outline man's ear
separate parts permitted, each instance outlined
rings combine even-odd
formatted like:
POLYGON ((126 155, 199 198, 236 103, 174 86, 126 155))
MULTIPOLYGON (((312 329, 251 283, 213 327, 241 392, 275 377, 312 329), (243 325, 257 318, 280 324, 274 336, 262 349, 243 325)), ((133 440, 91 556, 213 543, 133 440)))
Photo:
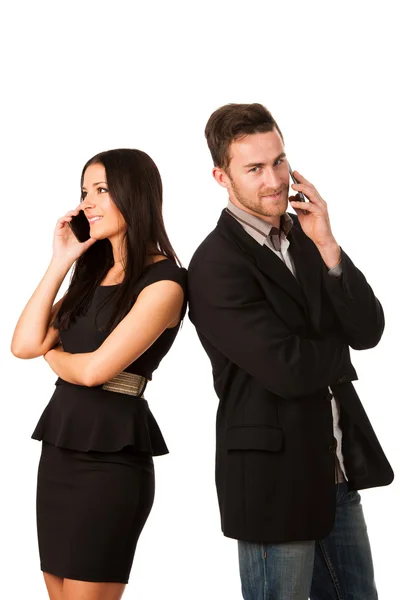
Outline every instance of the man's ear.
POLYGON ((214 178, 219 185, 225 188, 229 188, 230 186, 230 180, 226 172, 222 169, 218 167, 214 167, 212 173, 214 178))

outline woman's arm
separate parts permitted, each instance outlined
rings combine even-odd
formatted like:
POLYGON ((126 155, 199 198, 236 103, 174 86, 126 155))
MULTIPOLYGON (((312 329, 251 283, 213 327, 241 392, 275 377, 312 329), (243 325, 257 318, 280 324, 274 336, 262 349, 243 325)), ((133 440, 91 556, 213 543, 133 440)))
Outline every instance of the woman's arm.
POLYGON ((97 350, 90 353, 70 354, 58 349, 51 350, 44 356, 50 366, 59 377, 70 383, 92 387, 105 383, 122 371, 146 351, 167 328, 177 325, 179 321, 184 299, 184 294, 180 285, 173 281, 162 280, 154 283, 146 287, 139 295, 131 310, 111 333, 97 350))
POLYGON ((74 214, 78 214, 79 210, 75 210, 58 220, 54 235, 53 246, 53 256, 50 264, 43 278, 21 314, 15 329, 11 345, 11 351, 16 357, 26 359, 33 358, 43 355, 54 346, 58 339, 58 331, 50 325, 53 321, 62 303, 62 299, 53 306, 54 300, 67 273, 75 261, 95 240, 90 239, 83 243, 77 241, 68 224, 74 214))
POLYGON ((11 351, 16 357, 26 359, 38 357, 46 353, 58 340, 58 330, 50 326, 54 319, 62 303, 62 298, 53 307, 53 303, 62 282, 68 270, 62 268, 61 266, 51 262, 44 276, 23 311, 17 323, 14 333, 11 345, 11 351))

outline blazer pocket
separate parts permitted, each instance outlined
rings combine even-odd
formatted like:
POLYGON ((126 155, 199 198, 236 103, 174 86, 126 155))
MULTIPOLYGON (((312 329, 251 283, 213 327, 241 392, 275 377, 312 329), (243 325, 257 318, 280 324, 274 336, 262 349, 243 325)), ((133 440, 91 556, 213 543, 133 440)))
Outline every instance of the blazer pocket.
POLYGON ((229 450, 260 450, 276 452, 282 449, 283 445, 283 430, 267 426, 258 426, 234 426, 229 428, 226 435, 226 448, 229 450))

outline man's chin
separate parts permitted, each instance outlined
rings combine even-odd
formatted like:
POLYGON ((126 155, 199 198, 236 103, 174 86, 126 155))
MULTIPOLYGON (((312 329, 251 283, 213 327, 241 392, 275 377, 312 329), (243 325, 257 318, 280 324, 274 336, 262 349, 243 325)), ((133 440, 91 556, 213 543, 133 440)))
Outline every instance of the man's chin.
POLYGON ((262 214, 267 217, 279 217, 285 214, 287 210, 288 206, 288 202, 286 202, 286 203, 274 206, 270 206, 266 207, 265 208, 261 214, 262 214))

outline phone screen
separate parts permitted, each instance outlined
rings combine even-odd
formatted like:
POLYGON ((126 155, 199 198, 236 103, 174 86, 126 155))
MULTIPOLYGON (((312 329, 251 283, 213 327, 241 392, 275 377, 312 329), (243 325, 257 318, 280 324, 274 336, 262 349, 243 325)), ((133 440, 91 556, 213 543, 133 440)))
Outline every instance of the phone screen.
POLYGON ((87 241, 90 237, 90 226, 88 221, 83 211, 81 209, 77 215, 72 217, 72 219, 69 224, 72 230, 78 241, 83 242, 87 241))

